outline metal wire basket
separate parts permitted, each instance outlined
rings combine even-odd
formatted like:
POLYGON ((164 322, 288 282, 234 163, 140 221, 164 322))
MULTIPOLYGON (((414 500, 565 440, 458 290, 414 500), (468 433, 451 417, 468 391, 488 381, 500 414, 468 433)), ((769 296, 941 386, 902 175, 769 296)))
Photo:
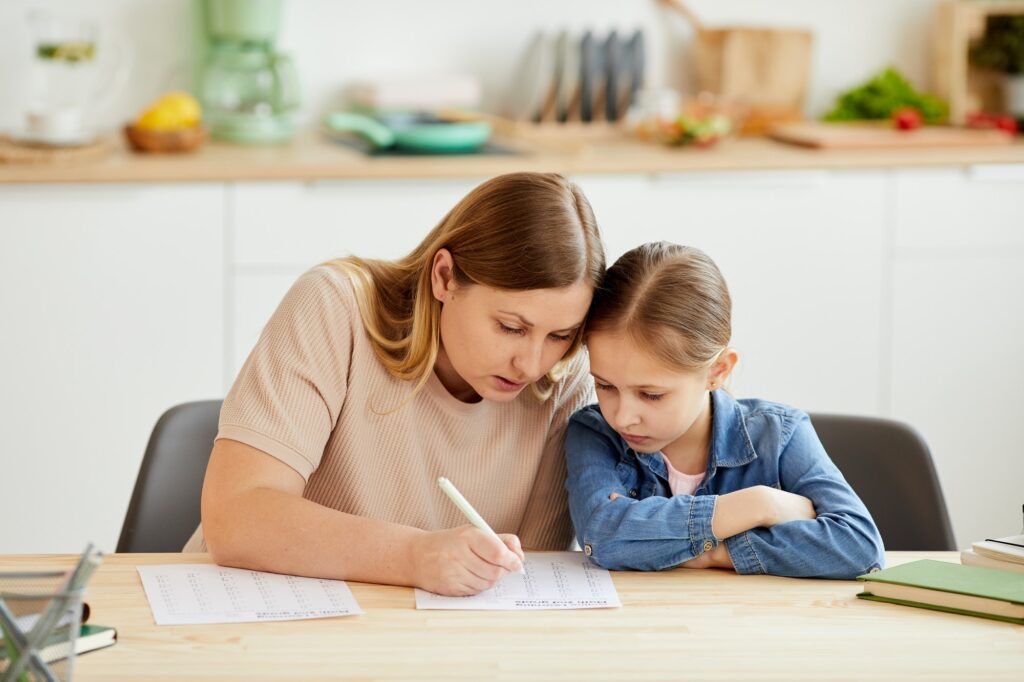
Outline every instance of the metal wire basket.
POLYGON ((66 682, 72 678, 75 647, 82 620, 82 597, 87 581, 103 556, 90 545, 70 572, 51 571, 41 572, 0 572, 0 628, 3 638, 0 648, 0 682, 66 682))

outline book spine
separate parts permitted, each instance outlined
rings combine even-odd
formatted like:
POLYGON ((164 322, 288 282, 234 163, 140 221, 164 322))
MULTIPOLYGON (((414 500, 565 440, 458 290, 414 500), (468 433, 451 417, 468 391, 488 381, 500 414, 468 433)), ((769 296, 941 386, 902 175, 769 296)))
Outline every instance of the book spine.
POLYGON ((1003 561, 980 555, 970 550, 965 550, 961 552, 960 558, 963 565, 969 565, 1024 574, 1024 564, 1020 564, 1003 561))

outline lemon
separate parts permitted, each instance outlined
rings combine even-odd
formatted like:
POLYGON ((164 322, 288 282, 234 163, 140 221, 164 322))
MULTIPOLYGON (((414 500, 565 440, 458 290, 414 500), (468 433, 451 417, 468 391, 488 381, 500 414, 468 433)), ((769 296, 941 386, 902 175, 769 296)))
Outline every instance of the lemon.
POLYGON ((134 124, 139 128, 158 131, 169 131, 192 127, 198 124, 201 120, 201 107, 194 97, 184 92, 172 92, 162 96, 140 115, 134 124))
POLYGON ((136 126, 143 129, 155 131, 168 131, 178 129, 182 127, 175 115, 171 110, 165 108, 155 107, 151 107, 144 112, 136 121, 136 126))
POLYGON ((177 119, 182 126, 187 127, 194 126, 200 122, 202 115, 201 107, 198 101, 190 94, 186 92, 172 92, 162 96, 157 102, 156 106, 169 109, 177 119))

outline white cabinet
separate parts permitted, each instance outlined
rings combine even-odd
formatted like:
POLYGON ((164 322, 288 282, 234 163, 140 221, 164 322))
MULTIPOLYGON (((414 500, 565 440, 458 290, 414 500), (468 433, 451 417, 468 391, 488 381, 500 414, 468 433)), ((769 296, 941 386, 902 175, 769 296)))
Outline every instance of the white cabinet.
POLYGON ((234 262, 238 267, 269 265, 276 267, 287 265, 304 269, 323 261, 350 254, 373 258, 396 258, 408 252, 435 226, 460 199, 483 179, 470 180, 317 181, 311 182, 237 183, 232 187, 234 262))
POLYGON ((224 187, 209 185, 169 185, 9 186, 0 188, 0 347, 0 516, 3 528, 0 552, 78 552, 91 540, 105 550, 113 551, 150 431, 159 415, 174 403, 222 396, 223 346, 224 187))
MULTIPOLYGON (((349 253, 391 259, 409 252, 482 177, 458 180, 290 182, 0 187, 0 519, 0 553, 78 551, 90 539, 113 549, 151 427, 165 408, 183 401, 223 396, 270 315, 294 279, 312 265, 349 253)), ((1013 428, 1024 382, 1024 229, 1024 167, 988 166, 979 168, 888 171, 782 171, 576 177, 594 207, 608 247, 609 262, 640 242, 665 239, 701 247, 718 262, 731 288, 734 310, 734 342, 743 358, 731 386, 737 394, 784 401, 808 410, 892 416, 915 425, 932 447, 960 542, 1018 529, 1024 465, 1013 428)))
POLYGON ((1017 418, 1024 401, 1021 388, 1024 384, 1024 173, 1022 167, 990 168, 898 172, 896 188, 896 249, 894 263, 892 318, 892 414, 919 429, 931 447, 960 545, 981 538, 1016 533, 1020 526, 1020 509, 1024 499, 1024 458, 1017 418))
POLYGON ((277 304, 296 278, 313 265, 338 257, 353 254, 370 258, 398 258, 410 252, 472 188, 484 179, 457 180, 329 181, 304 182, 238 183, 230 188, 231 223, 229 233, 233 277, 230 285, 228 384, 234 378, 277 304))
POLYGON ((985 165, 966 168, 946 168, 926 170, 898 171, 894 181, 896 244, 897 249, 911 249, 919 252, 941 250, 948 253, 957 248, 973 250, 986 249, 1024 249, 1024 165, 985 165))
POLYGON ((883 344, 881 324, 885 258, 886 178, 881 172, 772 171, 665 175, 644 177, 586 177, 576 178, 591 201, 608 244, 609 264, 626 250, 646 241, 667 240, 703 249, 716 261, 728 282, 733 302, 733 345, 739 349, 742 359, 730 384, 741 397, 759 397, 790 403, 807 410, 874 414, 880 412, 879 389, 883 344))

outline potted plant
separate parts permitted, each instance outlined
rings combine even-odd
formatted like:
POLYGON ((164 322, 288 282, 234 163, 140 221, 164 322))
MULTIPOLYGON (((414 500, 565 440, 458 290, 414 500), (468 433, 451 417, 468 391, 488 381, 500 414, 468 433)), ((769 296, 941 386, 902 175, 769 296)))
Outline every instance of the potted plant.
POLYGON ((974 65, 1005 74, 1005 99, 1008 112, 1016 117, 1024 117, 1024 15, 1008 16, 988 16, 985 35, 978 44, 971 49, 970 57, 974 65))

